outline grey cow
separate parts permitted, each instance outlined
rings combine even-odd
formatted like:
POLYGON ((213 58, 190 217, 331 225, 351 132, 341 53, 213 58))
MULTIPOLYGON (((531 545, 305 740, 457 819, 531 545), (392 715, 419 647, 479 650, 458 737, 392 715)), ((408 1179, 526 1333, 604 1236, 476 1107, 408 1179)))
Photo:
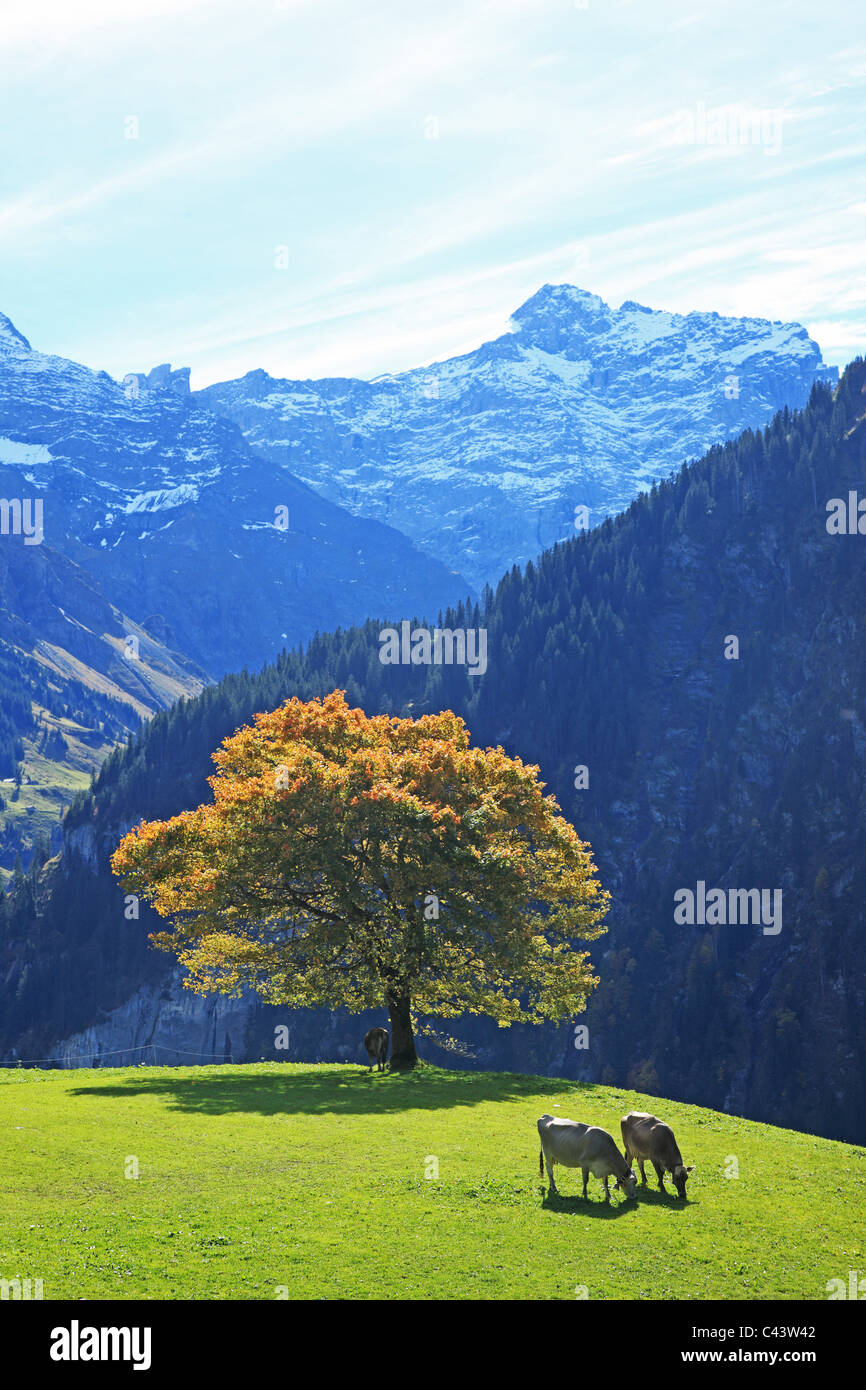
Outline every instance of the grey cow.
POLYGON ((666 1191, 663 1174, 670 1172, 679 1197, 685 1199, 688 1176, 694 1171, 694 1165, 685 1166, 672 1129, 656 1117, 645 1112, 631 1112, 620 1120, 626 1158, 631 1163, 635 1158, 640 1168, 642 1182, 646 1185, 645 1160, 651 1161, 655 1170, 661 1191, 666 1191))
POLYGON ((370 1061, 370 1071, 376 1065, 378 1071, 384 1071, 389 1047, 389 1033, 384 1027, 373 1027, 365 1034, 364 1045, 370 1061))
POLYGON ((615 1186, 631 1199, 636 1196, 636 1179, 627 1162, 620 1153, 612 1136, 601 1128, 545 1114, 537 1122, 541 1145, 539 1157, 539 1175, 543 1177, 546 1162, 551 1194, 557 1193, 553 1170, 554 1164, 558 1163, 565 1167, 582 1169, 583 1181, 583 1198, 587 1199, 587 1185, 590 1172, 604 1182, 605 1200, 610 1201, 609 1179, 612 1175, 616 1179, 615 1186))

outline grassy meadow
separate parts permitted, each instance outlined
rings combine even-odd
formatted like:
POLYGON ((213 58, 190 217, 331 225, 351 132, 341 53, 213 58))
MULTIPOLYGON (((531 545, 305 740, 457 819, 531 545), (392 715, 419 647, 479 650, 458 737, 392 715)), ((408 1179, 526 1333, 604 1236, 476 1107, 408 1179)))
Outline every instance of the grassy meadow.
POLYGON ((265 1064, 195 1068, 149 1067, 60 1071, 6 1070, 0 1075, 0 1278, 42 1278, 44 1299, 576 1299, 826 1299, 826 1282, 866 1268, 866 1153, 862 1149, 632 1092, 544 1077, 421 1069, 411 1074, 369 1074, 356 1065, 265 1064), (546 1112, 605 1126, 620 1144, 619 1119, 629 1109, 648 1109, 673 1125, 686 1163, 695 1163, 687 1203, 640 1186, 637 1202, 604 1203, 601 1183, 590 1177, 589 1202, 582 1201, 580 1171, 556 1169, 561 1196, 550 1201, 538 1173, 537 1117, 546 1112))

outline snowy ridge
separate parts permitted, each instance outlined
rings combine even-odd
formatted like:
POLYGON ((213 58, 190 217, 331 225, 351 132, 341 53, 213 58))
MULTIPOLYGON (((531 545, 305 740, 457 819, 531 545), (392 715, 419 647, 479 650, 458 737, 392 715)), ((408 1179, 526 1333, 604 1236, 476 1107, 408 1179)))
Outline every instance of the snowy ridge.
POLYGON ((574 532, 575 507, 588 506, 592 525, 627 506, 639 492, 709 446, 766 423, 778 408, 803 406, 815 379, 836 380, 836 369, 823 366, 820 349, 801 325, 706 313, 674 314, 627 301, 616 311, 594 294, 566 285, 545 285, 513 314, 509 332, 461 357, 369 382, 349 378, 302 382, 273 379, 260 369, 197 393, 198 400, 237 423, 254 449, 351 511, 390 523, 480 586, 574 532))
POLYGON ((44 509, 44 543, 74 562, 100 585, 110 602, 137 623, 157 620, 168 644, 212 676, 275 659, 284 646, 368 618, 437 611, 467 596, 469 583, 386 526, 350 514, 252 451, 235 423, 215 415, 189 394, 189 371, 162 364, 146 373, 130 373, 120 382, 80 364, 34 351, 8 320, 0 314, 0 496, 41 498, 44 509))

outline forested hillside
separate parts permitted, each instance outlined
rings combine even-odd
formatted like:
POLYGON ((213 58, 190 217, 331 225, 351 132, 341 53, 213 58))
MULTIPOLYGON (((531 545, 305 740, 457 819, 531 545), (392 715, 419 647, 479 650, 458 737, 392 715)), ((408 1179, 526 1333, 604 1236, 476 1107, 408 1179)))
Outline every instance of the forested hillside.
POLYGON ((316 639, 259 674, 232 677, 165 712, 109 758, 94 788, 69 810, 64 856, 18 884, 2 925, 2 1055, 34 1056, 127 999, 140 982, 165 978, 166 961, 145 948, 152 921, 125 922, 122 896, 107 867, 107 856, 128 824, 193 805, 205 795, 210 751, 235 726, 292 694, 308 697, 339 687, 368 711, 416 712, 450 706, 466 716, 476 742, 497 744, 541 765, 544 778, 595 853, 603 881, 614 896, 608 931, 591 952, 603 982, 587 1014, 589 1047, 576 1049, 569 1028, 497 1032, 474 1020, 450 1030, 479 1049, 485 1064, 581 1075, 855 1141, 866 1136, 866 1094, 857 1063, 866 1048, 866 971, 862 950, 866 869, 863 861, 866 649, 863 607, 866 536, 828 533, 827 502, 866 488, 866 367, 860 360, 848 368, 836 393, 817 384, 803 413, 781 412, 767 429, 714 449, 598 529, 545 553, 538 564, 508 574, 482 604, 447 614, 447 626, 488 629, 488 674, 471 677, 464 668, 381 664, 378 622, 316 639), (783 890, 782 930, 770 935, 758 925, 681 925, 674 919, 674 893, 702 882, 709 888, 783 890))

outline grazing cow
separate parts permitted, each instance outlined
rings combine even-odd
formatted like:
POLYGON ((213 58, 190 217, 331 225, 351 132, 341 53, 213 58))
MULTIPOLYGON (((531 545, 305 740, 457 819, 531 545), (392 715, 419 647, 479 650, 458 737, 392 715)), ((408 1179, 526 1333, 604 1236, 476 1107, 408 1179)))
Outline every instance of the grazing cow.
POLYGON ((661 1191, 666 1191, 663 1174, 670 1172, 679 1197, 685 1198, 687 1180, 695 1165, 685 1167, 672 1129, 656 1117, 644 1112, 631 1112, 620 1121, 626 1157, 629 1163, 636 1159, 640 1168, 642 1181, 646 1185, 645 1160, 651 1161, 655 1170, 661 1191))
POLYGON ((382 1027, 373 1027, 365 1034, 364 1045, 370 1060, 370 1071, 376 1065, 378 1071, 384 1071, 388 1052, 389 1040, 388 1031, 382 1027))
POLYGON ((537 1122, 541 1143, 539 1158, 539 1174, 543 1179, 546 1160, 551 1195, 557 1193, 553 1170, 555 1162, 570 1168, 581 1168, 583 1176, 583 1198, 587 1199, 587 1181, 590 1173, 603 1180, 606 1201, 611 1200, 608 1182, 610 1175, 616 1178, 615 1186, 629 1198, 634 1198, 636 1193, 636 1177, 619 1151, 612 1136, 600 1128, 545 1114, 537 1122))

